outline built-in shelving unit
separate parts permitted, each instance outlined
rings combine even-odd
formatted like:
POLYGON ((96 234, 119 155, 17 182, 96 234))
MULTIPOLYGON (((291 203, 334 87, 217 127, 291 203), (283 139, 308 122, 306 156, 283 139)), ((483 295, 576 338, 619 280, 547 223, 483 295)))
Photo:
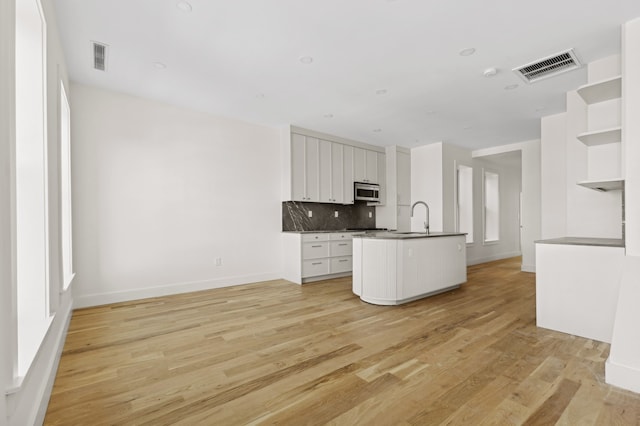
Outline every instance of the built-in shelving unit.
MULTIPOLYGON (((616 77, 605 79, 584 85, 577 89, 577 93, 584 101, 587 106, 622 98, 622 76, 616 76, 616 77)), ((622 130, 620 126, 610 128, 594 130, 581 133, 576 136, 587 148, 603 145, 612 144, 622 144, 622 130)), ((620 190, 624 189, 624 180, 619 177, 614 177, 609 179, 588 180, 577 182, 578 185, 595 190, 605 192, 605 191, 620 190)), ((617 175, 619 172, 612 174, 617 175)))
POLYGON ((581 133, 576 137, 587 146, 593 146, 614 143, 621 142, 621 126, 613 128, 581 133))
POLYGON ((588 105, 618 98, 621 98, 622 94, 621 86, 622 78, 620 75, 615 77, 584 85, 577 89, 578 93, 588 105))
POLYGON ((622 190, 624 186, 624 180, 620 178, 616 179, 582 181, 577 183, 579 185, 591 189, 603 192, 615 190, 622 190))

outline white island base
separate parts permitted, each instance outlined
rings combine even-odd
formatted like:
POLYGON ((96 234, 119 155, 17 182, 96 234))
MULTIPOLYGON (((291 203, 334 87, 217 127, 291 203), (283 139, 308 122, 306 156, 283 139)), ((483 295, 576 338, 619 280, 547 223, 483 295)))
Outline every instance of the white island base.
POLYGON ((398 305, 457 288, 466 281, 466 243, 464 234, 441 233, 423 234, 406 234, 380 233, 379 234, 355 235, 353 241, 353 292, 366 302, 378 305, 398 305))

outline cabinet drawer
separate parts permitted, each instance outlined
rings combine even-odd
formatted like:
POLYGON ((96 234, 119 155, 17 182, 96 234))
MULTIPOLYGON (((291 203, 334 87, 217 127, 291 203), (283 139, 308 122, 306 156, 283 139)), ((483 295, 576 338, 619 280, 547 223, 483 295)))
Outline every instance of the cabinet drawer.
POLYGON ((302 259, 313 259, 325 257, 329 256, 329 242, 311 242, 302 244, 302 259))
POLYGON ((325 258, 326 259, 321 259, 307 260, 303 261, 302 266, 302 276, 303 278, 321 275, 325 275, 329 274, 329 260, 325 258))
POLYGON ((330 236, 330 240, 352 240, 352 233, 331 233, 330 236))
POLYGON ((330 256, 352 256, 352 240, 348 240, 344 241, 330 241, 330 256))
POLYGON ((352 271, 352 256, 346 256, 344 257, 330 258, 330 273, 339 273, 352 271))
POLYGON ((302 242, 323 241, 328 241, 329 239, 329 233, 322 233, 314 234, 316 233, 312 233, 308 234, 302 234, 302 242))

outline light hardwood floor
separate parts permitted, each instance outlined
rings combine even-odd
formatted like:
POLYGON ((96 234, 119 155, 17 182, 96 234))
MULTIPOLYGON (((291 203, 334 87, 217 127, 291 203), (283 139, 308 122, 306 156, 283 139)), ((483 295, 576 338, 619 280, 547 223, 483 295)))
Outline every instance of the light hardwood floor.
POLYGON ((535 275, 519 271, 520 258, 469 267, 468 282, 458 290, 393 308, 368 305, 352 294, 350 277, 299 286, 281 280, 85 309, 74 312, 45 421, 49 425, 135 425, 332 424, 336 425, 481 424, 599 425, 640 424, 640 396, 604 384, 604 364, 610 348, 607 344, 535 327, 535 275))

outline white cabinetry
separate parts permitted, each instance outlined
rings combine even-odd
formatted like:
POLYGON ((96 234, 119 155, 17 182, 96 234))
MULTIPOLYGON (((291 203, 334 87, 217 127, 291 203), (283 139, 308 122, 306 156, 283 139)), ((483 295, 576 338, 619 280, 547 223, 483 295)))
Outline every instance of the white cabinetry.
POLYGON ((320 186, 319 192, 320 194, 319 201, 327 203, 339 203, 344 204, 344 160, 343 145, 338 143, 321 140, 319 142, 320 164, 320 174, 319 178, 320 186))
POLYGON ((382 305, 394 305, 404 303, 454 288, 466 281, 466 244, 464 235, 445 236, 418 238, 378 238, 358 237, 354 238, 353 254, 354 258, 353 279, 353 292, 366 302, 382 305))
POLYGON ((326 232, 322 233, 283 233, 284 271, 284 278, 297 284, 324 279, 350 275, 352 270, 352 233, 344 232, 326 232))
POLYGON ((291 193, 293 201, 319 201, 319 139, 297 134, 293 134, 291 140, 291 193))
POLYGON ((376 218, 376 223, 377 227, 404 231, 409 231, 410 229, 411 175, 411 163, 410 150, 401 147, 391 146, 386 148, 386 156, 385 165, 386 171, 384 183, 385 195, 385 201, 384 205, 377 209, 376 218))
POLYGON ((282 130, 282 149, 284 160, 282 201, 296 201, 350 204, 354 203, 353 183, 358 182, 378 183, 381 187, 381 195, 384 196, 385 170, 385 155, 380 148, 303 129, 291 127, 282 130))
POLYGON ((354 147, 352 146, 344 145, 343 148, 343 184, 344 204, 354 204, 354 198, 354 147))
POLYGON ((536 316, 537 326, 604 342, 610 343, 612 335, 625 254, 625 247, 561 244, 548 244, 543 242, 536 243, 536 316))
POLYGON ((356 147, 354 150, 354 182, 379 183, 378 164, 378 152, 356 147))

